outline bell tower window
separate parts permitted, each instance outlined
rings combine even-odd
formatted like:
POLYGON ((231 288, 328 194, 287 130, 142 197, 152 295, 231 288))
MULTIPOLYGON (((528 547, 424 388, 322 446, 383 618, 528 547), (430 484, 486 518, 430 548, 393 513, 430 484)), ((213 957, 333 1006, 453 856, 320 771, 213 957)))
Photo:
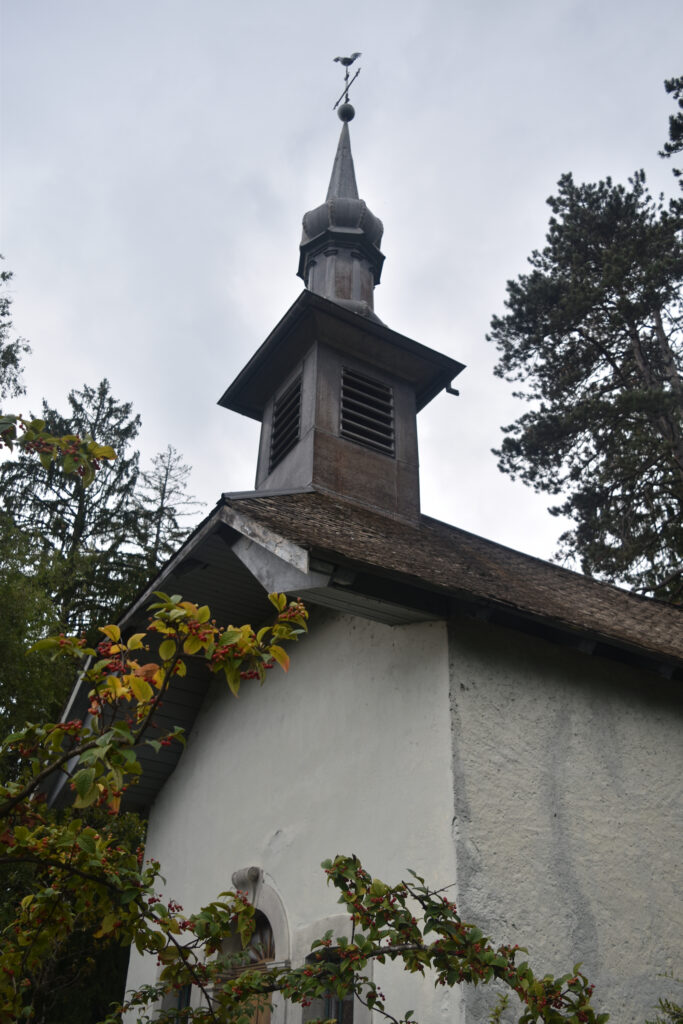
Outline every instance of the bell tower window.
POLYGON ((301 397, 301 376, 274 402, 272 425, 269 467, 269 471, 273 470, 294 447, 298 442, 300 435, 301 397))
POLYGON ((344 367, 341 373, 340 436, 365 447, 389 456, 395 457, 394 401, 392 388, 383 382, 364 375, 355 370, 344 367))

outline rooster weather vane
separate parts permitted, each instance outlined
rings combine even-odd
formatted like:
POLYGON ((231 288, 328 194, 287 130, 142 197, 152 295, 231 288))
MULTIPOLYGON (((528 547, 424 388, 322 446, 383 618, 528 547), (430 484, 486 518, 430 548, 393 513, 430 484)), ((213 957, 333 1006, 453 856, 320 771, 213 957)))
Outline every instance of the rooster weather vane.
POLYGON ((344 99, 344 106, 339 110, 339 114, 342 120, 350 120, 353 116, 353 112, 349 118, 342 116, 342 111, 345 107, 349 107, 349 112, 354 111, 349 102, 349 89, 360 73, 361 69, 360 66, 355 73, 350 79, 350 67, 362 54, 359 52, 355 52, 346 57, 338 56, 334 58, 334 62, 339 62, 345 69, 344 89, 332 109, 336 110, 344 99))

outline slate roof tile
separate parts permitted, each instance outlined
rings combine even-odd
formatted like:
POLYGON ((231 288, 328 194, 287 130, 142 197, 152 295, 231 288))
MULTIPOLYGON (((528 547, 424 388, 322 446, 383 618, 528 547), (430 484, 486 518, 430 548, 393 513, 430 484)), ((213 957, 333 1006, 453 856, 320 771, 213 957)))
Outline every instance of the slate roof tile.
POLYGON ((520 552, 423 515, 414 525, 326 494, 311 491, 270 495, 266 492, 235 496, 225 495, 223 502, 319 556, 342 560, 373 573, 393 575, 420 587, 505 608, 622 646, 676 661, 683 661, 683 609, 640 596, 520 552))

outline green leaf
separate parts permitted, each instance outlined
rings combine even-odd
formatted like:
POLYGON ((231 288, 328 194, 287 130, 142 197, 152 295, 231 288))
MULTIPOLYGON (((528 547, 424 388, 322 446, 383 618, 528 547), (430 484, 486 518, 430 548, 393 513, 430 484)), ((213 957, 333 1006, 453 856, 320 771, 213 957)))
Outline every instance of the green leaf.
POLYGON ((224 666, 224 673, 229 687, 234 696, 238 697, 241 682, 241 678, 239 668, 239 663, 228 661, 224 666))
POLYGON ((84 797, 77 796, 72 806, 76 809, 83 809, 93 804, 98 799, 99 791, 97 787, 93 786, 89 792, 84 797))
POLYGON ((174 640, 170 639, 166 639, 159 645, 159 657, 164 661, 168 661, 176 654, 176 644, 174 640))
POLYGON ((220 646, 227 646, 236 642, 240 637, 240 631, 232 629, 226 629, 220 637, 218 642, 220 646))
POLYGON ((96 774, 96 769, 92 767, 82 769, 75 774, 72 781, 75 789, 79 797, 84 798, 93 785, 96 774))
POLYGON ((77 845, 85 852, 89 854, 96 854, 96 848, 93 834, 91 830, 85 830, 79 834, 76 840, 77 845))
POLYGON ((27 649, 31 652, 52 649, 58 646, 58 639, 50 637, 39 640, 27 649))
POLYGON ((158 959, 163 963, 170 964, 180 956, 178 949, 174 946, 169 946, 158 951, 158 959))

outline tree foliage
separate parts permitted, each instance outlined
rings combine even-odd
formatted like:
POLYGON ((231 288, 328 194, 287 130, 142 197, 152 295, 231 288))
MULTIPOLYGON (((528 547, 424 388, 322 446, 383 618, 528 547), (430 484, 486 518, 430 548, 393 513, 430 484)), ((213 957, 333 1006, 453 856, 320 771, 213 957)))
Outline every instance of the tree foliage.
POLYGON ((11 298, 8 292, 9 283, 12 277, 12 273, 8 271, 0 271, 0 403, 8 398, 14 398, 24 393, 25 390, 21 381, 23 356, 30 352, 30 347, 25 340, 18 338, 10 340, 12 330, 11 309, 11 298))
MULTIPOLYGON (((106 604, 115 609, 129 599, 168 554, 169 542, 180 543, 184 531, 180 521, 195 505, 186 492, 187 469, 173 449, 156 458, 149 473, 139 473, 135 489, 138 455, 124 439, 134 440, 139 421, 127 406, 114 401, 105 382, 96 389, 86 387, 70 396, 70 413, 63 417, 43 403, 49 421, 7 413, 0 401, 0 446, 19 456, 0 471, 0 718, 0 735, 16 733, 28 722, 55 721, 73 684, 73 667, 62 660, 52 661, 47 650, 26 657, 26 647, 50 631, 82 628, 94 623, 106 604), (124 465, 112 466, 116 456, 111 446, 93 441, 108 436, 122 449, 124 465), (127 522, 118 514, 127 511, 127 522)), ((35 1021, 90 1022, 103 1018, 112 1001, 122 996, 129 950, 115 941, 93 940, 98 926, 76 916, 69 934, 41 958, 32 1010, 35 1021)), ((21 861, 3 864, 0 897, 0 933, 13 926, 18 901, 41 892, 45 880, 34 864, 21 861)), ((21 357, 30 350, 26 342, 10 340, 9 297, 0 298, 0 400, 23 394, 21 357)), ((80 827, 101 831, 104 823, 112 844, 133 851, 144 839, 144 822, 133 813, 110 818, 104 810, 91 807, 78 812, 80 827)), ((15 748, 0 764, 0 777, 5 785, 21 776, 23 758, 15 748)), ((65 811, 51 814, 55 827, 63 827, 65 811)))
POLYGON ((44 402, 40 421, 52 436, 97 437, 104 447, 116 449, 117 457, 103 465, 92 481, 80 479, 78 474, 65 474, 55 461, 46 468, 24 451, 15 461, 5 463, 0 471, 0 489, 6 510, 16 525, 31 539, 35 561, 51 579, 51 590, 60 622, 67 631, 82 631, 93 621, 101 621, 135 593, 142 580, 142 572, 135 554, 140 529, 132 494, 137 483, 139 455, 132 447, 141 423, 129 404, 117 402, 106 379, 95 388, 86 386, 69 394, 70 413, 65 417, 44 402))
POLYGON ((180 542, 186 531, 181 521, 199 506, 185 490, 189 470, 173 447, 154 458, 150 471, 140 471, 138 452, 134 446, 141 422, 129 403, 116 401, 106 379, 95 388, 87 386, 69 393, 69 413, 64 416, 44 402, 41 420, 24 420, 16 416, 0 416, 0 442, 20 450, 19 458, 0 467, 0 493, 10 520, 30 539, 34 569, 41 575, 54 602, 58 619, 66 631, 82 631, 126 605, 180 542))
MULTIPOLYGON (((64 666, 50 665, 45 657, 26 659, 26 647, 58 625, 58 616, 51 594, 53 581, 45 561, 36 557, 36 548, 30 534, 19 528, 5 510, 0 515, 0 607, 3 611, 0 621, 0 720, 4 731, 11 731, 25 721, 58 715, 72 679, 64 666)), ((84 489, 90 485, 103 461, 115 459, 114 450, 88 439, 83 440, 73 435, 56 437, 48 433, 43 421, 25 421, 17 415, 0 414, 0 448, 19 448, 26 461, 37 461, 44 470, 52 468, 63 476, 75 476, 84 489)))
POLYGON ((683 1024, 683 1006, 671 1000, 664 998, 659 999, 657 1009, 657 1015, 655 1019, 651 1021, 647 1021, 646 1024, 683 1024))
POLYGON ((51 719, 59 714, 64 696, 73 680, 66 664, 51 664, 47 655, 26 656, 27 645, 34 643, 57 625, 53 604, 40 577, 27 571, 31 556, 30 546, 24 534, 0 513, 0 667, 0 727, 3 733, 11 732, 27 721, 35 721, 37 716, 51 719))
MULTIPOLYGON (((210 618, 210 609, 161 594, 152 606, 148 632, 123 638, 117 625, 101 627, 103 638, 97 648, 88 648, 84 639, 60 635, 37 642, 33 649, 81 661, 90 690, 89 721, 29 724, 13 733, 0 746, 0 765, 18 764, 18 770, 0 773, 5 780, 0 787, 0 862, 4 877, 25 888, 6 926, 0 956, 0 1023, 19 1020, 48 1021, 54 1009, 55 978, 77 972, 73 942, 89 937, 95 946, 117 944, 159 953, 179 947, 176 905, 162 903, 155 893, 159 864, 143 863, 143 848, 123 839, 119 823, 95 827, 88 820, 92 808, 105 808, 116 817, 124 791, 140 776, 139 752, 145 744, 156 750, 182 738, 179 730, 158 734, 152 719, 175 677, 185 675, 188 658, 202 658, 211 672, 221 673, 236 696, 244 679, 263 679, 276 662, 286 669, 290 662, 282 644, 296 639, 306 628, 306 612, 300 602, 287 602, 283 595, 271 595, 277 611, 274 622, 255 633, 250 626, 219 628, 210 618), (60 777, 72 791, 73 807, 59 812, 45 808, 44 793, 60 777)), ((211 912, 225 931, 234 912, 218 899, 211 912)))
MULTIPOLYGON (((671 157, 678 153, 683 152, 683 76, 666 80, 664 84, 667 93, 671 94, 678 107, 678 112, 669 116, 669 137, 659 154, 664 157, 671 157)), ((674 167, 673 174, 680 179, 681 188, 683 188, 683 173, 680 168, 674 167)))
POLYGON ((180 453, 169 444, 166 449, 154 457, 150 469, 141 471, 138 485, 135 495, 135 502, 143 532, 142 551, 148 579, 152 577, 162 564, 176 552, 187 531, 182 521, 193 516, 201 506, 187 491, 187 483, 191 470, 182 460, 180 453))
MULTIPOLYGON (((451 988, 461 984, 486 985, 497 981, 515 994, 521 1006, 517 1024, 541 1021, 551 1024, 604 1024, 610 1015, 596 1013, 591 1003, 593 989, 577 964, 565 975, 537 977, 521 955, 528 952, 518 946, 495 945, 474 925, 463 921, 445 889, 431 890, 418 874, 391 886, 370 875, 356 857, 339 855, 321 865, 352 920, 353 938, 335 937, 331 931, 315 940, 304 965, 293 970, 288 966, 249 971, 247 958, 222 953, 223 940, 238 928, 247 941, 253 926, 253 913, 240 893, 221 893, 221 902, 202 909, 200 914, 185 918, 181 907, 176 909, 173 918, 183 941, 159 951, 159 960, 164 965, 159 983, 135 991, 122 1008, 137 1012, 138 1023, 192 1021, 196 1024, 235 1024, 254 1020, 256 1012, 275 991, 301 1006, 321 1005, 325 996, 342 1000, 349 995, 392 1024, 415 1024, 412 1009, 396 1017, 388 1008, 386 997, 367 971, 371 962, 399 962, 408 973, 432 974, 435 985, 451 988), (180 1010, 151 1010, 169 989, 176 992, 191 983, 204 994, 203 1004, 180 1010), (215 908, 233 913, 227 930, 215 908)), ((509 999, 504 995, 491 1017, 496 1021, 509 999)), ((116 1024, 118 1009, 105 1023, 116 1024)))
POLYGON ((642 170, 625 186, 606 180, 590 184, 576 184, 570 173, 560 178, 557 194, 547 200, 552 212, 544 250, 532 252, 529 271, 507 285, 506 315, 493 317, 489 338, 499 347, 498 375, 519 385, 516 395, 533 404, 516 422, 504 428, 505 438, 497 453, 500 469, 541 491, 564 497, 551 511, 573 519, 573 527, 560 538, 564 554, 579 557, 583 570, 675 602, 683 598, 683 310, 680 299, 683 279, 683 224, 680 207, 650 197, 642 170))

